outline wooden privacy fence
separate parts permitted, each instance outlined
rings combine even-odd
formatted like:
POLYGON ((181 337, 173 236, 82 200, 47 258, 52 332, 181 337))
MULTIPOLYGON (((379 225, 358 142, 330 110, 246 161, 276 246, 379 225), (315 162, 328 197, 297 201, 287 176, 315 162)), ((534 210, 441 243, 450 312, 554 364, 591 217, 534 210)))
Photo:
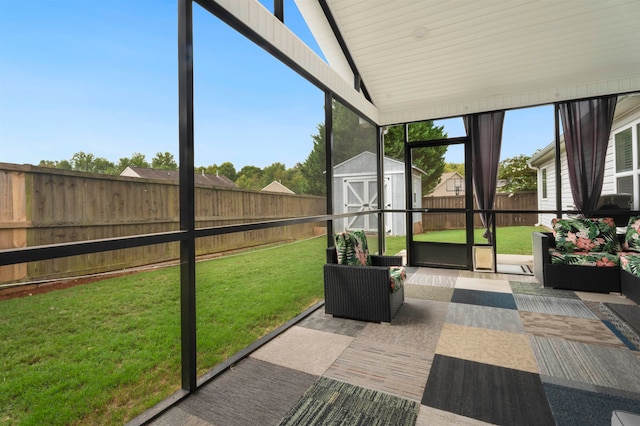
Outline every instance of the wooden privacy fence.
MULTIPOLYGON (((502 193, 497 193, 494 205, 494 210, 537 210, 537 195, 536 191, 523 191, 525 192, 516 193, 512 196, 502 193)), ((465 229, 465 215, 461 213, 423 213, 423 231, 432 231, 456 229, 465 229)), ((539 216, 535 213, 522 214, 518 213, 496 213, 496 227, 521 226, 531 226, 536 224, 539 216)), ((436 208, 440 209, 464 208, 464 195, 457 196, 423 197, 423 208, 436 208)), ((478 228, 483 227, 480 218, 477 214, 474 217, 474 227, 478 228)), ((477 209, 477 205, 474 200, 474 209, 477 209)))
MULTIPOLYGON (((154 233, 179 230, 179 185, 174 182, 66 171, 32 166, 0 163, 0 249, 5 249, 154 233)), ((196 227, 200 228, 326 214, 326 202, 324 197, 272 193, 221 187, 205 187, 197 186, 195 190, 196 227)), ((28 281, 75 276, 118 270, 177 259, 179 255, 179 243, 169 243, 0 267, 0 283, 28 281)), ((314 228, 324 226, 324 222, 302 224, 201 238, 196 241, 197 255, 208 255, 261 245, 282 242, 314 235, 314 228)))

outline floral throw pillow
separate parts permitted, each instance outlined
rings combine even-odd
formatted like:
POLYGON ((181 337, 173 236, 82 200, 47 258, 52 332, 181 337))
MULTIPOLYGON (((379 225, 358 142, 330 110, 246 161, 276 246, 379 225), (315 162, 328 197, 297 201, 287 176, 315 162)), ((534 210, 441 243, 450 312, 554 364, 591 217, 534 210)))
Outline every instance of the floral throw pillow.
POLYGON ((630 216, 627 228, 625 235, 625 240, 623 244, 623 249, 628 250, 640 252, 640 216, 630 216))
POLYGON ((352 240, 354 247, 354 252, 359 264, 362 266, 371 266, 372 262, 369 253, 367 239, 365 234, 363 230, 359 230, 352 233, 352 240))
POLYGON ((401 289, 406 278, 406 274, 403 267, 390 267, 390 283, 391 287, 390 289, 391 293, 397 292, 401 289))
POLYGON ((353 233, 344 232, 336 234, 336 248, 338 260, 338 264, 357 266, 364 266, 371 265, 366 237, 363 231, 356 231, 353 233))
POLYGON ((620 245, 616 235, 616 229, 615 224, 612 218, 594 218, 592 219, 553 219, 552 224, 555 236, 555 243, 558 250, 564 252, 602 252, 617 253, 620 249, 620 245))
POLYGON ((351 237, 348 233, 345 232, 336 234, 336 248, 338 264, 348 265, 350 264, 354 264, 355 258, 351 241, 351 237))

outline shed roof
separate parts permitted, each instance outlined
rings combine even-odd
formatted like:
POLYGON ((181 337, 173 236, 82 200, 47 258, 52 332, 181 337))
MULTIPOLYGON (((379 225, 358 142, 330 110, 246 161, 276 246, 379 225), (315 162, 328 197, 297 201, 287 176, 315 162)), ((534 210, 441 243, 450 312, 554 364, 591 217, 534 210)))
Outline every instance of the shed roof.
MULTIPOLYGON (((364 151, 334 166, 334 176, 340 176, 345 174, 366 173, 375 174, 376 155, 373 153, 368 151, 364 151)), ((396 159, 386 156, 384 158, 384 168, 385 174, 396 172, 404 173, 404 163, 396 159)), ((413 172, 415 174, 426 174, 425 172, 416 166, 412 166, 413 172)))

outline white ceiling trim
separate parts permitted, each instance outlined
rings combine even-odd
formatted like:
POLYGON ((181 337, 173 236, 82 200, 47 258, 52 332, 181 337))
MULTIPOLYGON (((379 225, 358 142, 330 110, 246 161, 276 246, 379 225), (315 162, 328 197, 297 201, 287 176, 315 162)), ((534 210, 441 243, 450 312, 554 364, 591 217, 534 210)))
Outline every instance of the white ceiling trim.
POLYGON ((532 106, 548 104, 576 99, 603 96, 611 94, 640 91, 640 75, 630 77, 577 85, 567 85, 544 90, 515 93, 504 95, 467 100, 465 99, 436 102, 431 105, 417 103, 413 105, 400 105, 397 109, 389 108, 379 111, 379 125, 387 125, 431 119, 447 118, 482 112, 522 108, 532 106))

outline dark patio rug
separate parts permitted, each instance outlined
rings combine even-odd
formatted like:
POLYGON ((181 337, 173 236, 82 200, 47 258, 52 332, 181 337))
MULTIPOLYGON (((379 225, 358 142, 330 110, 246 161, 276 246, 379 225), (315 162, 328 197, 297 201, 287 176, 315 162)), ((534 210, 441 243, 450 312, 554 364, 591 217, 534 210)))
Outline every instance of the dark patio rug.
POLYGON ((636 333, 640 333, 640 307, 636 305, 626 305, 609 303, 605 303, 606 306, 613 311, 631 327, 636 333))
POLYGON ((327 378, 321 376, 281 421, 279 425, 380 425, 415 425, 420 404, 418 402, 363 388, 327 378))
POLYGON ((623 335, 634 345, 636 349, 640 348, 640 307, 637 305, 627 305, 608 303, 602 302, 599 307, 604 317, 612 323, 619 332, 623 335))
POLYGON ((539 375, 523 371, 475 362, 436 354, 430 372, 421 404, 441 410, 499 425, 538 426, 554 425, 554 419, 539 375))
POLYGON ((640 414, 640 400, 599 392, 594 392, 586 390, 566 387, 554 384, 544 383, 543 385, 554 416, 555 421, 557 426, 592 425, 610 425, 613 410, 621 410, 640 414))
POLYGON ((451 302, 456 303, 461 303, 507 309, 517 309, 516 303, 512 294, 489 291, 482 291, 456 288, 451 299, 451 302))

